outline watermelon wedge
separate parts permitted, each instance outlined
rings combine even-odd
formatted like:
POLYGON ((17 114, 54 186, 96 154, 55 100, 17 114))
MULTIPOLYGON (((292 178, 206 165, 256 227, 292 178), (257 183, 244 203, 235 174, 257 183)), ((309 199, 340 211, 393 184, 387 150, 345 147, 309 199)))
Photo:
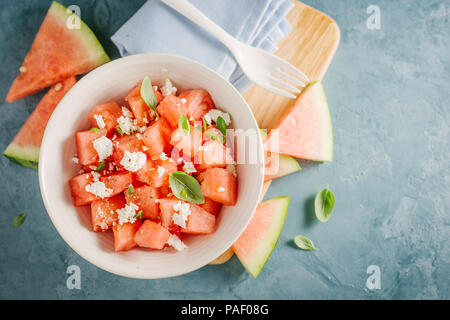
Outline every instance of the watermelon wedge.
POLYGON ((288 155, 298 158, 316 161, 332 161, 333 157, 333 138, 331 118, 324 90, 320 81, 313 82, 304 89, 295 103, 271 131, 268 136, 266 145, 267 151, 288 155))
POLYGON ((110 60, 108 56, 92 31, 80 20, 80 29, 71 29, 67 26, 68 22, 74 19, 79 19, 75 14, 57 2, 53 2, 48 12, 20 69, 21 73, 14 81, 10 89, 6 98, 6 102, 13 102, 17 100, 46 88, 72 76, 85 73, 100 65, 104 64, 110 60))
MULTIPOLYGON (((265 157, 265 173, 264 182, 270 181, 290 174, 295 172, 301 170, 300 165, 296 159, 290 156, 285 155, 281 155, 277 153, 266 152, 265 157)), ((267 130, 260 129, 261 134, 264 142, 267 138, 267 130)))
POLYGON ((252 276, 256 278, 262 269, 265 263, 270 256, 278 240, 288 209, 289 201, 289 197, 284 196, 280 196, 259 204, 250 222, 238 239, 232 246, 233 250, 245 268, 252 276))
POLYGON ((60 101, 76 82, 76 77, 73 76, 60 83, 56 84, 47 92, 23 125, 15 137, 4 152, 4 155, 13 161, 27 167, 37 168, 40 148, 44 132, 48 121, 52 113, 60 101))

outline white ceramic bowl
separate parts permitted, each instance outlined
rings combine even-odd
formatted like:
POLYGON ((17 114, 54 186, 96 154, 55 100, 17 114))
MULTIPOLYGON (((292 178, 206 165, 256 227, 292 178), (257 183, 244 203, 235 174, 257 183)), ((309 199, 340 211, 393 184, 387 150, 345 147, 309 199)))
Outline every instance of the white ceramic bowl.
MULTIPOLYGON (((231 114, 234 128, 251 129, 258 130, 258 126, 248 105, 238 91, 227 81, 215 72, 196 62, 182 57, 165 54, 142 54, 122 58, 103 65, 86 75, 68 92, 54 112, 47 126, 40 151, 39 166, 39 178, 41 192, 46 209, 55 227, 64 240, 83 258, 102 269, 122 276, 147 279, 177 276, 193 271, 205 265, 220 255, 230 247, 246 227, 256 207, 263 183, 263 165, 261 161, 256 164, 239 164, 237 168, 239 182, 238 189, 238 201, 236 206, 223 208, 218 220, 216 233, 209 235, 188 237, 185 241, 189 248, 177 253, 174 249, 155 251, 139 249, 118 253, 114 252, 112 232, 99 233, 91 231, 90 206, 77 208, 73 206, 68 183, 69 179, 78 174, 80 167, 72 162, 76 149, 74 135, 76 131, 89 129, 88 116, 94 105, 111 101, 123 100, 127 92, 147 75, 155 82, 160 82, 166 77, 170 77, 180 90, 192 88, 203 88, 210 92, 217 106, 231 114)), ((258 134, 258 158, 263 159, 262 140, 258 134)))

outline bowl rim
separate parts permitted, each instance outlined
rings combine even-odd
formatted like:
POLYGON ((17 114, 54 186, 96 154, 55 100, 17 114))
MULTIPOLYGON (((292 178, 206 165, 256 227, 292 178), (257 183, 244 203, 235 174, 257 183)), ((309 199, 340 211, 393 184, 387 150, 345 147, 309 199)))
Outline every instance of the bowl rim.
MULTIPOLYGON (((50 204, 51 198, 49 195, 45 181, 45 165, 42 165, 45 159, 48 140, 47 138, 50 126, 54 121, 54 111, 48 121, 43 137, 40 149, 38 172, 40 191, 47 213, 53 225, 58 233, 71 249, 75 251, 79 256, 93 265, 101 269, 113 274, 129 278, 140 279, 160 279, 174 277, 184 275, 199 269, 209 264, 210 261, 203 263, 193 264, 191 268, 177 272, 169 272, 164 276, 150 276, 135 272, 126 272, 122 270, 116 270, 113 266, 96 259, 88 253, 88 249, 84 250, 72 242, 64 233, 60 225, 57 224, 54 217, 56 213, 52 213, 50 204)), ((80 86, 80 83, 88 81, 99 73, 108 68, 139 58, 149 58, 149 62, 154 58, 160 58, 177 59, 210 73, 216 77, 221 79, 227 86, 237 94, 247 108, 250 114, 252 123, 250 124, 258 131, 258 159, 263 159, 264 155, 263 148, 263 142, 257 122, 251 109, 242 95, 230 82, 217 72, 202 64, 189 58, 173 54, 159 53, 143 53, 123 57, 113 60, 91 71, 82 77, 69 91, 58 104, 58 106, 64 102, 69 92, 80 86)), ((247 220, 241 227, 240 233, 230 238, 229 243, 224 250, 215 257, 211 261, 218 257, 231 247, 234 242, 238 239, 249 223, 260 201, 260 195, 255 202, 251 205, 252 211, 247 220)), ((263 162, 258 161, 261 173, 258 179, 254 179, 257 184, 253 184, 259 189, 257 194, 261 195, 264 183, 264 176, 263 172, 264 168, 263 162)))

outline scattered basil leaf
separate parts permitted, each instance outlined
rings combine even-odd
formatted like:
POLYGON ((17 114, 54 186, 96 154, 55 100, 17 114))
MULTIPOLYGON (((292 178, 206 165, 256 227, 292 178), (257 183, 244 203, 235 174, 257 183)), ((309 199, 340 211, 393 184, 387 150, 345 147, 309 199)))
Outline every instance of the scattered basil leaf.
POLYGON ((181 112, 178 120, 179 128, 185 135, 191 134, 190 133, 190 124, 188 119, 186 115, 182 113, 181 112))
POLYGON ((206 133, 211 140, 215 141, 217 139, 216 135, 215 135, 212 133, 208 131, 206 133))
POLYGON ((318 250, 314 245, 312 241, 306 237, 299 235, 294 238, 294 242, 298 248, 302 249, 303 250, 318 250))
POLYGON ((118 126, 115 127, 115 128, 118 133, 119 133, 122 137, 124 133, 122 129, 118 126))
POLYGON ((201 188, 200 183, 193 177, 189 175, 182 171, 178 171, 169 174, 169 184, 173 194, 178 198, 185 201, 196 204, 203 204, 205 200, 201 188))
POLYGON ((95 132, 94 133, 99 131, 99 129, 94 127, 90 129, 91 132, 95 132))
POLYGON ((141 210, 136 214, 135 218, 138 218, 142 220, 143 218, 143 210, 141 210))
POLYGON ((154 93, 152 85, 150 78, 147 76, 143 79, 140 92, 142 98, 149 108, 153 110, 155 112, 157 120, 159 117, 159 115, 156 108, 157 104, 157 99, 154 93))
POLYGON ((200 117, 202 118, 204 132, 205 131, 207 130, 207 123, 205 118, 203 117, 205 116, 200 117))
POLYGON ((134 186, 130 184, 127 190, 127 195, 128 197, 132 197, 134 195, 135 191, 134 187, 132 187, 134 186))
POLYGON ((105 161, 100 162, 97 166, 96 171, 98 172, 102 171, 105 167, 105 161))
POLYGON ((220 116, 218 116, 216 121, 217 127, 223 135, 225 138, 226 136, 227 125, 224 119, 220 116))
POLYGON ((158 221, 160 218, 161 220, 161 216, 157 216, 158 221))
POLYGON ((18 215, 14 218, 13 223, 13 227, 17 228, 18 227, 22 225, 25 222, 27 215, 23 213, 18 215))
POLYGON ((333 194, 327 185, 327 187, 316 194, 314 205, 315 209, 315 213, 318 220, 322 222, 327 222, 329 219, 331 215, 334 206, 335 200, 335 198, 333 194))

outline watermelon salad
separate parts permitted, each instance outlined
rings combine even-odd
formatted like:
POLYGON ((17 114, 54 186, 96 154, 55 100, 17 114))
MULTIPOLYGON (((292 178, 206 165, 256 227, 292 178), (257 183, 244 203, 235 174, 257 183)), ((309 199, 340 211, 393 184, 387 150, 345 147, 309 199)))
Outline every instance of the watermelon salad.
POLYGON ((91 129, 75 132, 77 152, 72 162, 82 167, 79 174, 68 181, 75 206, 90 206, 92 231, 103 232, 113 229, 115 251, 124 251, 139 247, 159 250, 170 246, 180 251, 187 247, 183 240, 186 235, 202 235, 214 233, 218 216, 223 205, 232 207, 237 201, 237 175, 233 153, 226 142, 226 129, 232 124, 230 115, 217 109, 209 93, 203 89, 186 90, 178 94, 170 79, 165 79, 163 86, 153 86, 147 77, 128 93, 123 104, 108 102, 93 107, 88 119, 91 129))

